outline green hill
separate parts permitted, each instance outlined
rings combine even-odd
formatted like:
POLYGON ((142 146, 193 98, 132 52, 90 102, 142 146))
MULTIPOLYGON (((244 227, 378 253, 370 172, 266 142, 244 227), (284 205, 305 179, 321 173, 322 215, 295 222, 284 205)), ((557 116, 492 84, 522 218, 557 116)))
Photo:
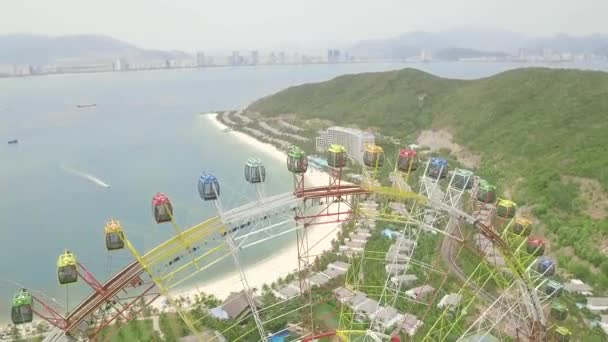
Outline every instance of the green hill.
POLYGON ((549 238, 551 254, 558 258, 559 265, 573 275, 585 279, 601 289, 608 289, 608 73, 600 72, 535 68, 529 68, 505 72, 488 78, 467 81, 440 78, 414 69, 343 76, 327 82, 292 87, 253 103, 248 109, 266 116, 274 116, 285 113, 296 113, 298 120, 320 118, 339 124, 374 129, 383 134, 399 138, 404 142, 413 142, 421 131, 431 129, 448 130, 454 137, 454 141, 482 157, 476 173, 498 184, 500 189, 522 206, 529 206, 532 214, 543 223, 537 226, 536 232, 549 238))

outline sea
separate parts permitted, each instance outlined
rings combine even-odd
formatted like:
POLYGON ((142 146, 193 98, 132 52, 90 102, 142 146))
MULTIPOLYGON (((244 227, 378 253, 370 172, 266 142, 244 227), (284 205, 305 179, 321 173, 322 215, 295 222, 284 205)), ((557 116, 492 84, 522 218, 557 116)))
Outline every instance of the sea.
MULTIPOLYGON (((67 287, 59 286, 56 276, 56 258, 65 249, 72 251, 86 268, 102 282, 133 260, 127 250, 108 253, 104 244, 103 225, 108 218, 119 219, 137 250, 145 252, 171 237, 174 231, 170 225, 154 223, 151 210, 151 198, 158 191, 166 193, 172 201, 178 226, 188 227, 216 215, 215 207, 197 197, 197 179, 202 171, 213 172, 220 180, 222 205, 226 209, 254 201, 257 193, 243 180, 243 166, 248 157, 262 157, 267 170, 266 194, 274 194, 291 191, 291 179, 284 162, 262 156, 255 148, 235 139, 210 123, 202 114, 221 110, 243 108, 256 99, 294 85, 327 80, 339 75, 390 70, 413 67, 444 77, 468 79, 490 76, 509 69, 531 66, 527 64, 455 62, 451 63, 405 63, 232 67, 134 72, 58 75, 22 78, 0 79, 0 322, 8 322, 12 294, 22 286, 61 305, 72 307, 91 291, 83 282, 67 287), (6 144, 11 139, 19 139, 19 144, 6 144), (85 104, 97 104, 89 107, 77 107, 85 104)), ((244 262, 251 265, 286 242, 278 239, 249 252, 244 262)), ((608 70, 607 63, 590 64, 558 64, 549 66, 600 70, 608 70)), ((219 268, 212 276, 223 276, 219 268)))

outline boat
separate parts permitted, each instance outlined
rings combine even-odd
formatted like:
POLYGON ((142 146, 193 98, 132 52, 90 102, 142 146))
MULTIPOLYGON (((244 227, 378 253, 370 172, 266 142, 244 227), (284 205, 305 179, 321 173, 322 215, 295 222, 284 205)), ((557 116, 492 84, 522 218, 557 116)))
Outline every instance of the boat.
POLYGON ((78 108, 96 107, 96 104, 92 103, 94 104, 87 104, 77 105, 78 108))
POLYGON ((10 140, 9 139, 8 144, 16 144, 18 143, 18 139, 13 139, 15 140, 10 140))

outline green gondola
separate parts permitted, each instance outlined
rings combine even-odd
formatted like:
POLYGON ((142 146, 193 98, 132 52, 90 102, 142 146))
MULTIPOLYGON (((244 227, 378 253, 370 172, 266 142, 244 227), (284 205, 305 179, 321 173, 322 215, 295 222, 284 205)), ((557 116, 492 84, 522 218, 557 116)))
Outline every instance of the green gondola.
POLYGON ((13 324, 17 325, 20 324, 32 322, 33 318, 33 298, 27 290, 22 288, 14 295, 12 304, 11 313, 11 317, 13 324))
POLYGON ((329 166, 336 168, 341 168, 345 166, 347 159, 347 155, 345 147, 341 145, 335 144, 331 144, 327 151, 327 162, 329 166))
POLYGON ((287 166, 288 170, 293 173, 304 173, 307 171, 308 161, 306 154, 303 150, 296 146, 291 146, 288 151, 287 166))

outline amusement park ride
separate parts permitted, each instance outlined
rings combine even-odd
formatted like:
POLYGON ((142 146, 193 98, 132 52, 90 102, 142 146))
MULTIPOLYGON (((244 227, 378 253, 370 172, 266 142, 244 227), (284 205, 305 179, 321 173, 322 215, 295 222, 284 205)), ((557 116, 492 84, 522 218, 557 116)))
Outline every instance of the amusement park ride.
POLYGON ((269 196, 264 193, 265 169, 259 159, 249 159, 244 166, 245 180, 256 189, 257 200, 225 211, 220 200, 220 182, 214 174, 204 173, 198 178, 198 192, 204 203, 213 203, 218 215, 183 231, 176 223, 172 203, 166 195, 158 193, 152 198, 152 213, 157 224, 170 223, 175 230, 175 236, 144 254, 140 254, 129 240, 126 232, 117 220, 109 220, 104 227, 106 248, 109 252, 126 248, 135 260, 102 284, 68 250, 57 261, 58 280, 63 286, 83 280, 93 291, 66 316, 25 289, 19 289, 14 297, 10 316, 15 324, 31 322, 36 315, 56 328, 46 341, 96 339, 102 330, 117 321, 125 322, 137 317, 144 308, 160 297, 164 297, 194 335, 201 336, 201 319, 188 312, 171 293, 177 286, 211 269, 223 260, 232 261, 238 274, 250 311, 246 317, 234 323, 229 329, 240 329, 240 323, 247 319, 255 322, 255 328, 244 332, 235 340, 266 340, 272 333, 267 324, 278 317, 271 317, 266 307, 258 307, 239 256, 243 250, 289 234, 294 235, 297 243, 299 296, 283 300, 275 305, 295 305, 301 321, 292 324, 303 342, 333 336, 343 341, 400 341, 401 327, 414 325, 413 340, 430 341, 478 341, 490 334, 498 339, 528 341, 569 340, 571 332, 557 324, 567 317, 567 309, 555 299, 561 294, 562 285, 551 278, 555 271, 554 261, 542 257, 545 247, 541 238, 530 237, 532 221, 518 214, 516 203, 496 197, 496 187, 469 171, 457 168, 449 172, 447 160, 434 157, 422 162, 414 149, 400 149, 394 161, 387 158, 381 146, 368 145, 364 154, 363 179, 360 186, 342 181, 342 172, 348 161, 345 147, 332 144, 327 151, 328 181, 327 186, 305 187, 308 159, 304 151, 294 146, 287 152, 287 170, 293 174, 293 192, 269 196), (357 295, 368 295, 377 301, 376 311, 363 318, 346 304, 339 305, 339 320, 337 328, 331 329, 314 317, 315 287, 311 279, 316 256, 310 251, 320 242, 309 239, 308 227, 348 222, 374 229, 376 222, 390 223, 397 232, 396 249, 406 251, 406 255, 366 249, 359 253, 342 253, 350 265, 342 287, 357 295), (365 281, 365 264, 379 260, 398 265, 436 287, 430 295, 407 297, 404 280, 397 280, 388 271, 381 285, 371 285, 365 281), (398 322, 386 326, 380 313, 396 307, 401 311, 416 310, 420 320, 407 314, 401 315, 398 322), (449 293, 460 299, 458 305, 437 309, 438 300, 449 293), (380 179, 381 169, 388 164, 393 169, 388 181, 380 179), (420 248, 426 241, 436 242, 431 251, 420 248))

